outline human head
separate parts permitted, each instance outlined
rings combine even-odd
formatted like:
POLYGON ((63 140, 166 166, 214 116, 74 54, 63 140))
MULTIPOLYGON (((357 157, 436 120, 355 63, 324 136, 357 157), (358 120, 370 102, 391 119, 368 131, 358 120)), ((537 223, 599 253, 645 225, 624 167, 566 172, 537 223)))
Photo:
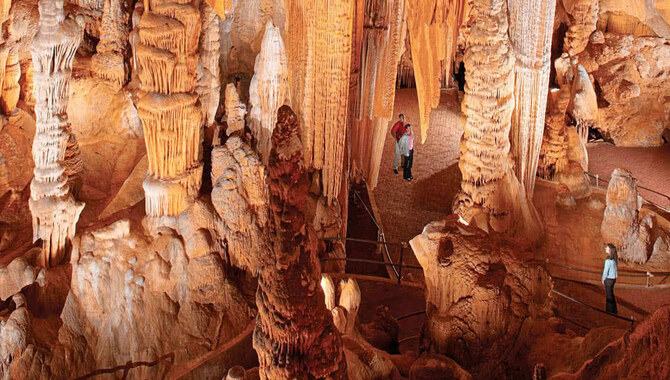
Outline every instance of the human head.
POLYGON ((411 126, 412 125, 408 124, 405 127, 405 134, 409 134, 408 135, 411 133, 411 126))
POLYGON ((405 117, 404 114, 399 114, 399 120, 404 122, 405 121, 405 117))
POLYGON ((608 259, 611 259, 616 260, 617 258, 617 252, 616 247, 612 244, 607 244, 605 248, 605 250, 608 255, 608 259))

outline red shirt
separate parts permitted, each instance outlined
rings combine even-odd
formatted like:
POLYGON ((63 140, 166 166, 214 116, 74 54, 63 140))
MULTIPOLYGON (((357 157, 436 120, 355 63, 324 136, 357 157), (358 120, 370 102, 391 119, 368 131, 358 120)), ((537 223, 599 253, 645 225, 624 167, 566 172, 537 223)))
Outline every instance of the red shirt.
POLYGON ((392 133, 396 138, 398 140, 404 135, 406 130, 404 121, 397 121, 393 126, 391 131, 392 133))

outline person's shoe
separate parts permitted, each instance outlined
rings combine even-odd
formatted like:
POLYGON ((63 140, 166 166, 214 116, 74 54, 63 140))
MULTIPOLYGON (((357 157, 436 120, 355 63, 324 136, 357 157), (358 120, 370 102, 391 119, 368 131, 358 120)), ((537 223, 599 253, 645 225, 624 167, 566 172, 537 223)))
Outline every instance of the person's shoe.
POLYGON ((411 181, 411 178, 403 178, 407 181, 411 181))
POLYGON ((398 172, 399 174, 398 169, 394 169, 394 174, 398 174, 398 172))
POLYGON ((413 180, 413 177, 411 175, 409 179, 412 180, 413 180))

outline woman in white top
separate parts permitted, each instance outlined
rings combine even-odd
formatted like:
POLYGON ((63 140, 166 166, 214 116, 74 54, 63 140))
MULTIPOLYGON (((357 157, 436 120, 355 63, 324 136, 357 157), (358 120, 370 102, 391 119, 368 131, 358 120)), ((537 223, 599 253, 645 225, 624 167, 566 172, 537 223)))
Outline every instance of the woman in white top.
POLYGON ((617 314, 617 307, 613 289, 618 276, 617 271, 617 252, 615 246, 611 244, 607 244, 604 251, 609 255, 605 261, 601 282, 603 283, 606 293, 606 311, 610 313, 617 314))

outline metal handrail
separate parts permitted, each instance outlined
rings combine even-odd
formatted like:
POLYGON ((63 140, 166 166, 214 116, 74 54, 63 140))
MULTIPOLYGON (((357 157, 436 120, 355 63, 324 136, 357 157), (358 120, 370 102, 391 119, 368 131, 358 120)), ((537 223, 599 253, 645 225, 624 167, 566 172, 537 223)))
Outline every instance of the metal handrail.
POLYGON ((631 318, 628 318, 617 315, 619 314, 614 314, 585 303, 569 296, 558 291, 552 288, 552 292, 569 300, 573 302, 581 305, 586 306, 601 313, 626 321, 631 323, 631 326, 635 321, 635 320, 631 315, 631 318))
MULTIPOLYGON (((644 186, 642 186, 636 183, 636 187, 652 193, 668 199, 670 202, 670 196, 662 193, 656 190, 648 188, 644 186)), ((611 178, 603 177, 602 178, 597 174, 593 174, 589 172, 586 172, 587 176, 596 179, 596 187, 599 187, 599 181, 602 180, 605 182, 610 183, 608 182, 612 179, 611 178)), ((654 202, 649 202, 652 203, 654 202)))
POLYGON ((365 259, 351 258, 347 258, 330 257, 326 258, 320 258, 320 261, 346 261, 355 262, 368 263, 396 267, 402 268, 419 269, 423 269, 422 267, 418 266, 404 264, 392 263, 394 262, 388 263, 384 261, 365 259))

